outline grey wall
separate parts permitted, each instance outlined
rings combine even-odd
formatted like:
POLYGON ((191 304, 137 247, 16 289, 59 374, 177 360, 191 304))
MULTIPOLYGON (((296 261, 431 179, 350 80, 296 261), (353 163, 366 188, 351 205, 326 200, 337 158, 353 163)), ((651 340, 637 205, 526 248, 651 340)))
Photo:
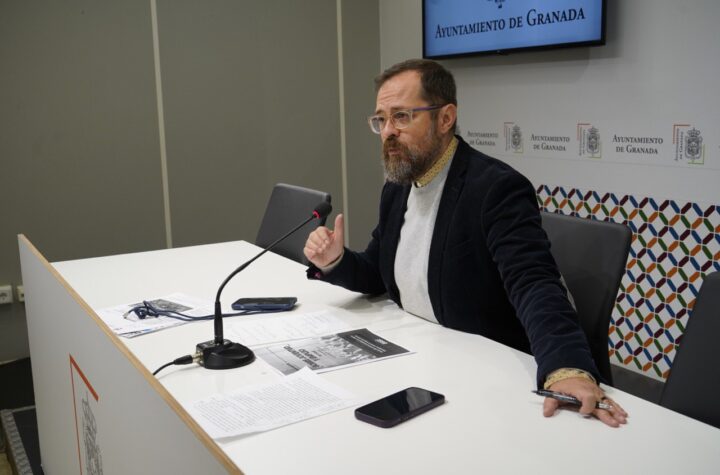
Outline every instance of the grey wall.
POLYGON ((392 0, 380 2, 380 24, 381 66, 383 70, 396 63, 406 59, 422 57, 422 0, 392 0))
MULTIPOLYGON (((358 216, 351 232, 365 240, 374 222, 377 194, 381 181, 376 145, 363 122, 359 130, 356 117, 364 118, 375 103, 370 80, 379 70, 378 1, 339 0, 210 1, 205 2, 157 0, 158 65, 154 62, 151 0, 113 2, 0 0, 0 177, 0 283, 20 284, 16 234, 23 233, 52 261, 164 248, 170 235, 175 246, 241 239, 254 240, 272 184, 283 181, 332 192, 335 211, 345 208, 344 195, 352 202, 349 214, 358 216), (168 175, 168 216, 164 209, 156 67, 160 70, 168 175), (349 126, 342 138, 340 128, 340 76, 347 96, 343 110, 349 126), (354 176, 343 181, 341 138, 349 144, 347 169, 354 176), (338 29, 347 29, 339 56, 338 29), (338 17, 338 7, 353 17, 338 17), (338 67, 343 56, 343 75, 338 67), (166 230, 166 217, 173 226, 166 230)), ((0 306, 0 362, 28 355, 23 305, 0 306)))
POLYGON ((345 115, 347 217, 349 229, 349 244, 356 249, 364 249, 370 238, 370 234, 377 222, 379 198, 384 179, 382 171, 380 138, 370 131, 366 118, 375 111, 375 95, 373 79, 380 71, 380 57, 379 12, 378 3, 352 0, 342 2, 343 74, 345 115))
POLYGON ((174 246, 245 238, 253 241, 273 184, 280 180, 331 192, 336 208, 342 208, 339 129, 337 32, 335 0, 314 0, 310 9, 307 3, 278 0, 258 2, 205 2, 168 0, 158 3, 160 51, 166 119, 166 134, 174 246))
MULTIPOLYGON (((2 183, 0 190, 0 283, 19 283, 20 275, 16 234, 25 233, 50 260, 135 251, 163 247, 162 201, 159 183, 158 141, 149 4, 145 2, 28 2, 2 0, 0 4, 0 156, 2 183)), ((0 306, 0 361, 28 354, 23 305, 0 306)))

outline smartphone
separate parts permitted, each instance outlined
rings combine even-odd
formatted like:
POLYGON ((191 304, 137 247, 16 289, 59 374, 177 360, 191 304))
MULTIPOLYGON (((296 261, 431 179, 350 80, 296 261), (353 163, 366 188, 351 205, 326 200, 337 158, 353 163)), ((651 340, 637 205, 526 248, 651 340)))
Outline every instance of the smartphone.
POLYGON ((355 409, 355 417, 360 420, 384 428, 389 428, 425 412, 444 403, 445 399, 444 395, 417 387, 411 387, 355 409))
POLYGON ((289 310, 293 308, 297 301, 297 297, 257 297, 253 298, 243 298, 239 299, 232 304, 232 308, 236 310, 261 311, 278 311, 289 310))

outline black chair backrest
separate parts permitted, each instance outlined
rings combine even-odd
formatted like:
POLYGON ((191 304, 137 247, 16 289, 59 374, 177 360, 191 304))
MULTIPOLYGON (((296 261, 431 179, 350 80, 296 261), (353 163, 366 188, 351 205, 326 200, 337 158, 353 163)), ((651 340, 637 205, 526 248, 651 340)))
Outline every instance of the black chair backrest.
MULTIPOLYGON (((314 209, 321 202, 331 202, 331 194, 294 185, 278 183, 274 187, 266 208, 264 216, 255 241, 256 246, 266 247, 306 219, 311 216, 314 209)), ((317 227, 325 224, 325 218, 321 220, 314 220, 310 222, 273 248, 272 252, 304 264, 308 262, 303 253, 304 246, 309 233, 317 227)))
POLYGON ((621 224, 542 212, 543 227, 548 235, 553 256, 573 298, 582 328, 586 334, 593 357, 600 373, 608 384, 613 384, 609 358, 608 336, 610 319, 622 277, 625 272, 632 234, 630 228, 621 224))
POLYGON ((720 272, 715 272, 706 276, 698 294, 676 354, 659 403, 665 407, 714 426, 720 428, 720 358, 718 352, 718 335, 720 335, 720 272))

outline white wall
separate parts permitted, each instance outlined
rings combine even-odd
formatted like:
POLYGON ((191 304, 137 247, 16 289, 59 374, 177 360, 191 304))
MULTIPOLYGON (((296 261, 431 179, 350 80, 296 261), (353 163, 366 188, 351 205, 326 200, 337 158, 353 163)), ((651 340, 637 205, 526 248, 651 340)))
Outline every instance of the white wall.
MULTIPOLYGON (((720 30, 715 26, 720 17, 720 2, 709 0, 678 2, 670 0, 637 0, 621 2, 610 0, 608 4, 607 44, 601 47, 518 53, 504 57, 484 56, 442 61, 455 74, 458 85, 460 128, 465 139, 469 132, 494 132, 500 134, 496 146, 477 147, 482 151, 506 160, 528 176, 534 184, 570 186, 601 191, 684 200, 707 204, 720 202, 720 97, 715 88, 720 73, 720 30), (706 146, 705 165, 692 165, 674 160, 673 124, 690 124, 700 130, 706 146), (575 140, 577 123, 591 123, 599 128, 604 149, 602 159, 579 158, 575 140), (663 143, 656 155, 614 153, 613 135, 649 137, 662 137, 663 143), (570 136, 573 140, 566 153, 533 153, 529 141, 531 134, 570 136), (505 153, 503 122, 520 123, 525 141, 524 154, 505 153)), ((393 0, 381 2, 381 63, 384 68, 398 61, 422 55, 421 0, 393 0)))

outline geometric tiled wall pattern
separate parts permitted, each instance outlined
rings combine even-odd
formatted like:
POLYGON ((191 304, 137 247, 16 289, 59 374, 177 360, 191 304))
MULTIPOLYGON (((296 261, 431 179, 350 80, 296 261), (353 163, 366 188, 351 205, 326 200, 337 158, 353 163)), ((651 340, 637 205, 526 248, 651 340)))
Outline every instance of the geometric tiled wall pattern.
POLYGON ((720 205, 700 206, 695 203, 668 200, 658 201, 651 198, 541 185, 536 190, 539 206, 546 211, 599 220, 626 224, 632 231, 632 241, 628 261, 611 319, 608 342, 611 362, 622 365, 656 379, 664 380, 667 376, 705 274, 720 270, 720 205))

